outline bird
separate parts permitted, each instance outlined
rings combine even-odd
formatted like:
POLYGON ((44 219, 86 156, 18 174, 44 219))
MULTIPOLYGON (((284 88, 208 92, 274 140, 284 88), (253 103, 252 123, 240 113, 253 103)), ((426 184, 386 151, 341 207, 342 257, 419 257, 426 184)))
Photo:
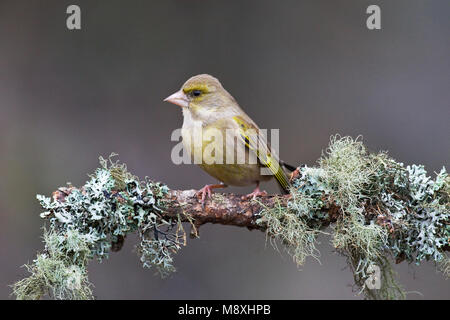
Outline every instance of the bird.
POLYGON ((221 182, 217 184, 207 184, 196 193, 203 205, 207 197, 211 197, 213 190, 230 186, 246 186, 256 184, 254 192, 242 197, 246 199, 254 199, 268 194, 260 189, 260 182, 269 180, 274 176, 284 194, 289 193, 290 183, 286 171, 294 171, 295 167, 289 165, 279 159, 277 154, 272 150, 264 136, 260 133, 260 129, 256 124, 242 109, 230 93, 225 89, 217 78, 207 74, 200 74, 190 78, 182 85, 181 89, 163 100, 182 108, 183 120, 181 132, 183 147, 189 154, 191 159, 195 159, 196 154, 200 154, 201 161, 197 161, 199 166, 210 175, 221 182), (236 159, 239 153, 239 146, 243 152, 239 154, 245 157, 245 161, 226 161, 230 159, 236 159), (262 168, 267 168, 269 174, 263 173, 262 168), (221 139, 216 138, 218 133, 222 135, 221 139), (253 157, 256 161, 248 161, 253 157), (214 150, 208 154, 207 150, 214 150))

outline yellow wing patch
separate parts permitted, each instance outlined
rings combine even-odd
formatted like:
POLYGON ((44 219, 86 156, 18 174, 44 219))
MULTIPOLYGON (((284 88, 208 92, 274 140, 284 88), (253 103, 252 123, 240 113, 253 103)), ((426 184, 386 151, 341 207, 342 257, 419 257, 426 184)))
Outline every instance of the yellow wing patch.
POLYGON ((239 126, 239 132, 242 139, 246 146, 255 153, 257 157, 263 166, 267 167, 275 177, 282 188, 288 192, 290 185, 286 176, 284 172, 277 159, 272 156, 263 138, 259 136, 258 129, 251 124, 247 123, 242 117, 234 116, 233 119, 239 126))

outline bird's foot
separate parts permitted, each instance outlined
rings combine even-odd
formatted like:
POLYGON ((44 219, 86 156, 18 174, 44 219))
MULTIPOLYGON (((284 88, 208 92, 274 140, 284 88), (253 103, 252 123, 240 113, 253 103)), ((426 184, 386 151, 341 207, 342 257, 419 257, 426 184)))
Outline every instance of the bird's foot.
POLYGON ((242 200, 246 200, 250 199, 254 200, 258 197, 265 196, 267 196, 267 192, 265 191, 261 191, 258 185, 253 192, 244 196, 242 196, 242 200))
POLYGON ((201 197, 200 200, 201 205, 202 203, 202 207, 203 207, 207 197, 209 197, 211 198, 213 191, 213 189, 220 188, 224 188, 227 186, 223 184, 214 184, 212 185, 205 185, 204 187, 197 191, 196 195, 197 197, 201 197))
POLYGON ((212 185, 205 185, 204 187, 197 191, 196 195, 197 197, 201 196, 201 199, 200 201, 203 205, 206 199, 206 196, 211 197, 213 191, 212 190, 212 185))

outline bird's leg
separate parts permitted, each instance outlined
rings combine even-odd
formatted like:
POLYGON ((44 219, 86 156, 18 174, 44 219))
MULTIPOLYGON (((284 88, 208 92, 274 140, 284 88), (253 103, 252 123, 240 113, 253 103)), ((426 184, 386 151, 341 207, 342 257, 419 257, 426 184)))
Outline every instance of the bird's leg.
POLYGON ((260 182, 258 180, 256 186, 255 190, 251 193, 247 195, 242 197, 244 201, 245 200, 252 198, 253 200, 257 198, 255 197, 262 196, 266 196, 267 194, 267 192, 265 191, 261 191, 259 187, 260 182))
POLYGON ((197 196, 201 195, 201 202, 203 206, 207 195, 209 196, 207 197, 211 197, 213 190, 214 189, 221 188, 225 188, 228 186, 225 184, 214 184, 210 185, 206 185, 196 193, 197 196))

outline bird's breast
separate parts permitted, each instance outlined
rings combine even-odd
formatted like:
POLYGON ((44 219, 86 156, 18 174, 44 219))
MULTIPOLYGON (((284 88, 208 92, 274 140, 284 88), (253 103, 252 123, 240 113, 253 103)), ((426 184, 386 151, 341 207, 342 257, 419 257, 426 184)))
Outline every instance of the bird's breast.
POLYGON ((257 181, 266 180, 271 177, 265 176, 261 176, 261 171, 256 158, 251 158, 248 150, 243 142, 236 137, 236 132, 231 129, 227 129, 215 123, 210 125, 205 125, 200 121, 195 121, 191 119, 185 119, 182 129, 182 135, 184 148, 190 155, 193 164, 197 164, 210 175, 223 182, 228 185, 244 186, 252 184, 257 181))

